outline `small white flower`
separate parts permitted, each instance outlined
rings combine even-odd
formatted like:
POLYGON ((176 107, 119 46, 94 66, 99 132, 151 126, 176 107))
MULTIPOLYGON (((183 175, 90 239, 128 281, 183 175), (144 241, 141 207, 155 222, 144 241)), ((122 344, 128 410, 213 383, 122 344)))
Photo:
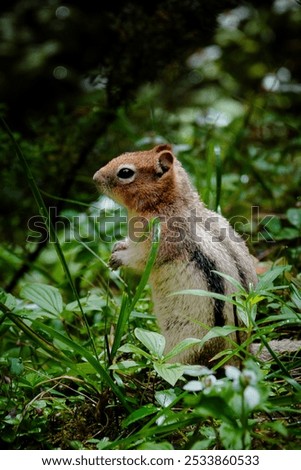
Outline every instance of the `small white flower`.
POLYGON ((188 366, 185 366, 184 373, 184 374, 195 377, 201 376, 205 376, 213 374, 213 372, 209 369, 207 367, 196 365, 192 365, 188 366))
POLYGON ((256 388, 249 385, 249 386, 246 387, 244 391, 244 399, 246 404, 250 410, 254 409, 260 402, 260 395, 257 389, 256 388))
POLYGON ((202 380, 203 383, 205 388, 210 388, 215 385, 215 384, 217 381, 216 377, 213 375, 209 375, 205 377, 202 380))
POLYGON ((195 380, 191 380, 193 381, 190 381, 186 384, 183 386, 184 390, 189 391, 195 392, 200 391, 204 389, 204 386, 202 382, 195 380))
POLYGON ((241 375, 241 380, 244 385, 254 385, 257 383, 257 379, 256 374, 251 370, 247 369, 243 371, 241 375))
POLYGON ((225 373, 227 377, 235 382, 236 382, 239 380, 241 373, 239 369, 233 366, 226 366, 225 369, 225 373))

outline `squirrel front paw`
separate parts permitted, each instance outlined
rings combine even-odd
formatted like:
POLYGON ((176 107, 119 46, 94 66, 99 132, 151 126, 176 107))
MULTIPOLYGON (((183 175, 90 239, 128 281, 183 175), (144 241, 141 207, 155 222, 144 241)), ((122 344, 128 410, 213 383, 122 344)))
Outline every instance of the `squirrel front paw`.
POLYGON ((112 270, 116 270, 117 269, 121 266, 122 266, 122 260, 115 254, 117 253, 112 253, 112 254, 109 260, 109 266, 112 270))
POLYGON ((121 240, 117 242, 116 242, 113 247, 112 252, 113 253, 117 251, 121 251, 127 249, 128 247, 128 241, 126 240, 121 240))
POLYGON ((109 265, 111 269, 115 270, 124 265, 122 254, 128 247, 128 243, 127 240, 122 240, 116 243, 115 243, 113 247, 111 256, 109 260, 109 265))

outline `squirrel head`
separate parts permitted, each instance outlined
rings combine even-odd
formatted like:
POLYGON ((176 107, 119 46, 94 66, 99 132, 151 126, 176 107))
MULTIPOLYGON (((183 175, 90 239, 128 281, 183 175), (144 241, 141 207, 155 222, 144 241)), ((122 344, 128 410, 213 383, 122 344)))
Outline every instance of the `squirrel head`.
POLYGON ((150 150, 125 153, 113 159, 105 166, 96 172, 93 178, 99 190, 117 202, 124 206, 130 211, 139 215, 156 214, 164 213, 163 207, 172 203, 175 199, 176 184, 175 183, 175 171, 176 159, 173 154, 171 146, 167 144, 159 145, 150 150))

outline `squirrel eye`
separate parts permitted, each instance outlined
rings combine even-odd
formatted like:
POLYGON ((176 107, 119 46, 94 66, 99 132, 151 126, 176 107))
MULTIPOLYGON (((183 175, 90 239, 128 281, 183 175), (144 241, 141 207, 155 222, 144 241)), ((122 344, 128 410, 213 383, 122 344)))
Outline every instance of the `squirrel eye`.
POLYGON ((129 168, 122 168, 118 171, 117 176, 122 179, 127 179, 132 177, 135 173, 135 171, 133 169, 129 168))

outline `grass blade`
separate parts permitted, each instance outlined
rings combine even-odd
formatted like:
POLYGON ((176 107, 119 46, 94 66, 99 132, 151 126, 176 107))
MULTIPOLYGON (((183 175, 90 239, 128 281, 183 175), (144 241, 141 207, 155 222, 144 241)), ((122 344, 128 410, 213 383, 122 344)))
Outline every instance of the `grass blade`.
POLYGON ((150 220, 149 227, 152 232, 152 243, 151 248, 145 269, 135 293, 132 301, 130 305, 130 311, 132 311, 137 302, 141 296, 149 278, 151 270, 154 264, 157 254, 159 246, 161 230, 160 227, 160 220, 157 218, 150 220))
POLYGON ((113 345, 110 353, 110 357, 111 363, 115 356, 117 351, 120 346, 123 334, 124 334, 125 328, 131 311, 129 308, 129 299, 128 294, 124 292, 122 297, 122 301, 118 318, 116 328, 113 345))
POLYGON ((216 190, 215 205, 214 209, 215 211, 220 212, 220 202, 221 198, 222 182, 222 168, 221 151, 220 147, 217 145, 215 145, 214 148, 215 161, 216 179, 216 190))
POLYGON ((152 243, 145 269, 135 292, 133 299, 130 302, 127 295, 123 297, 123 299, 119 316, 116 328, 116 331, 114 341, 111 352, 111 359, 115 356, 117 351, 120 346, 122 337, 130 314, 133 310, 137 302, 141 296, 149 278, 150 273, 155 261, 159 246, 160 238, 160 223, 159 219, 152 219, 149 224, 149 227, 152 232, 152 243))

